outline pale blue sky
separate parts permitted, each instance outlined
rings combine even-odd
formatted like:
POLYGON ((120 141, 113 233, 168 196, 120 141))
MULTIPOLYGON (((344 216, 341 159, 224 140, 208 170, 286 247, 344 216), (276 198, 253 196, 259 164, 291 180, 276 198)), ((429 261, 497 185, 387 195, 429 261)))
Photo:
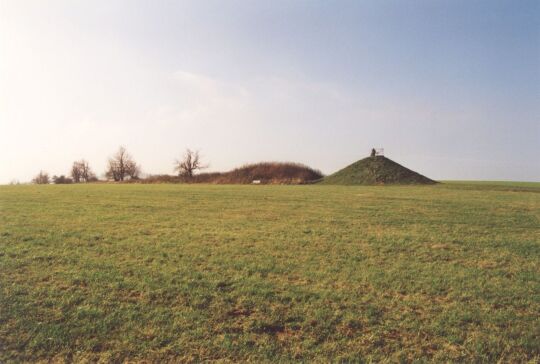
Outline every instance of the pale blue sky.
POLYGON ((12 1, 0 0, 0 184, 16 179, 26 182, 42 168, 52 174, 67 174, 74 159, 86 158, 100 175, 110 154, 123 144, 148 173, 172 173, 172 162, 187 147, 199 149, 213 170, 226 170, 245 163, 265 160, 298 161, 330 173, 368 154, 371 147, 384 147, 387 156, 430 177, 440 179, 540 180, 540 2, 536 1, 225 1, 12 1))

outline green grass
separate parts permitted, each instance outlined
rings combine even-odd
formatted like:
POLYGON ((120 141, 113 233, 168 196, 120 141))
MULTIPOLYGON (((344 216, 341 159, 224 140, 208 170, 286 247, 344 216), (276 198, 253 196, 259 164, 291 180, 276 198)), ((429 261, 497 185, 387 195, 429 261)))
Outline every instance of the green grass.
POLYGON ((529 187, 540 188, 540 182, 528 182, 506 181, 478 181, 456 180, 452 180, 450 181, 444 181, 444 183, 451 184, 472 185, 479 186, 477 185, 494 186, 521 187, 529 187))
POLYGON ((374 187, 316 186, 98 185, 0 186, 0 362, 43 361, 201 361, 205 360, 258 361, 403 361, 532 362, 540 360, 540 187, 445 184, 430 186, 374 187))

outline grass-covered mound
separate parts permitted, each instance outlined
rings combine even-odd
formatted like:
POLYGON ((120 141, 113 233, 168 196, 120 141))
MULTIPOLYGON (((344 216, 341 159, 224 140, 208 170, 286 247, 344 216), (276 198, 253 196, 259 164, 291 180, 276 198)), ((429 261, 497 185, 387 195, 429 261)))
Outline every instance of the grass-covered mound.
POLYGON ((246 165, 223 174, 215 181, 218 183, 239 183, 244 184, 251 183, 258 180, 262 183, 269 184, 300 184, 309 183, 321 179, 323 176, 321 172, 301 164, 295 163, 267 162, 246 165))
POLYGON ((324 178, 321 184, 342 185, 366 185, 389 184, 435 184, 436 182, 393 161, 383 156, 371 156, 358 161, 331 175, 324 178))
POLYGON ((299 163, 283 162, 263 162, 259 163, 245 165, 228 172, 215 172, 198 174, 191 177, 183 176, 171 176, 165 175, 155 176, 151 176, 140 182, 147 183, 200 183, 223 184, 252 184, 255 180, 262 184, 307 184, 319 180, 323 177, 322 173, 319 171, 299 163))

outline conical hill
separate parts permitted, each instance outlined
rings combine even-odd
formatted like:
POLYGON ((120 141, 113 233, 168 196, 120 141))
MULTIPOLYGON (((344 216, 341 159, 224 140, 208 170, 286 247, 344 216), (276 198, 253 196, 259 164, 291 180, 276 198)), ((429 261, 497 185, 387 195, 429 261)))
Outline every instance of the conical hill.
POLYGON ((372 156, 360 160, 350 165, 335 173, 324 178, 320 183, 331 185, 370 185, 393 184, 401 184, 405 185, 414 184, 435 184, 437 182, 407 168, 383 156, 372 156))

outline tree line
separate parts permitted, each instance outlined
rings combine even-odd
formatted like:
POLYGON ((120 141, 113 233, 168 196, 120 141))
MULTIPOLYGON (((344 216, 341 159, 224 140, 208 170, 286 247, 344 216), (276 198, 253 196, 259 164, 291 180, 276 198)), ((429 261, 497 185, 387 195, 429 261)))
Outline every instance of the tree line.
MULTIPOLYGON (((141 168, 127 151, 125 147, 121 146, 115 154, 108 159, 106 170, 104 174, 106 180, 111 181, 120 182, 128 180, 135 180, 140 179, 141 172, 141 168)), ((69 175, 54 175, 51 179, 47 172, 41 171, 33 178, 32 183, 39 184, 48 184, 52 183, 59 184, 84 183, 99 181, 97 177, 86 160, 74 161, 69 175)), ((192 178, 196 172, 208 167, 202 163, 199 151, 193 151, 188 148, 181 158, 174 161, 174 171, 180 176, 187 178, 192 178)))

